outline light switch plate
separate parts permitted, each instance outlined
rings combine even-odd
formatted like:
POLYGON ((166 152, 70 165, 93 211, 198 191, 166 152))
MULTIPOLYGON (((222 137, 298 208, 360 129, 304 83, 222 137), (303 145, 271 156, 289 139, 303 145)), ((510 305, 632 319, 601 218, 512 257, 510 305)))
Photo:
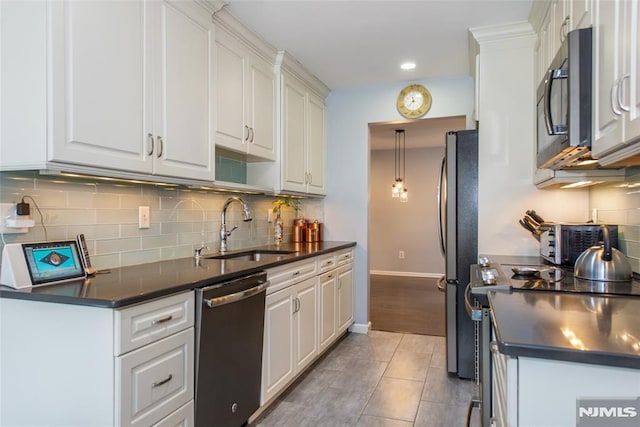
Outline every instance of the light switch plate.
POLYGON ((150 207, 148 206, 139 206, 139 229, 146 229, 150 228, 150 207))

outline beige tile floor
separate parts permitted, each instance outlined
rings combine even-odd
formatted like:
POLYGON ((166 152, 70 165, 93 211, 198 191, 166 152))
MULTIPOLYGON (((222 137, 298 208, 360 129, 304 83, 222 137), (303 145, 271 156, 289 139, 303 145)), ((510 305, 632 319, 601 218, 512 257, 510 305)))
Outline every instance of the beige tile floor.
MULTIPOLYGON (((475 382, 451 377, 446 374, 445 339, 441 337, 374 331, 366 335, 349 334, 284 393, 252 426, 269 427, 303 426, 362 427, 405 427, 465 426, 467 406, 476 389, 475 382)), ((472 427, 479 425, 477 409, 473 411, 472 427)))

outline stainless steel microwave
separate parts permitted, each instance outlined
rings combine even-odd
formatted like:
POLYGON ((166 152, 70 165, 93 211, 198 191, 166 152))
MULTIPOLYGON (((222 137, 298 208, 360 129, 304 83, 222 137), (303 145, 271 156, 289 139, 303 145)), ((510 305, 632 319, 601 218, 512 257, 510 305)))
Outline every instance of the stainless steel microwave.
MULTIPOLYGON (((552 62, 537 90, 537 168, 560 169, 569 168, 588 164, 591 159, 592 127, 592 32, 591 28, 570 31, 552 62)), ((591 162, 593 168, 598 165, 591 162)))

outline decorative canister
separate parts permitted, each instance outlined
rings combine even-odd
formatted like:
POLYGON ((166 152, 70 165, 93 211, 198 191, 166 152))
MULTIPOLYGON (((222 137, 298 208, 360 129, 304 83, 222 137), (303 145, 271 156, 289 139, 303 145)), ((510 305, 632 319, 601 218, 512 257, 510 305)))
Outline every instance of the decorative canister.
POLYGON ((322 241, 323 239, 323 224, 316 220, 312 223, 309 223, 308 227, 312 229, 316 230, 316 240, 313 241, 322 241))
POLYGON ((304 232, 305 228, 299 225, 295 224, 294 224, 292 228, 292 242, 303 242, 304 240, 304 232))

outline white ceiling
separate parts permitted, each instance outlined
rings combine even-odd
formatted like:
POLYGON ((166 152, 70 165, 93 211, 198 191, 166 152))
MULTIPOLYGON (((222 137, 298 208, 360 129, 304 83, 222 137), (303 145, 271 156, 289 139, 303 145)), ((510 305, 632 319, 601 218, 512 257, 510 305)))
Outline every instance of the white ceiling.
POLYGON ((354 0, 350 1, 334 0, 228 0, 227 10, 278 49, 287 51, 332 89, 355 87, 469 74, 468 47, 468 28, 526 20, 533 0, 414 0, 410 1, 354 0), (404 71, 399 68, 399 63, 411 60, 418 65, 414 70, 404 71))
POLYGON ((422 148, 444 147, 446 132, 458 130, 466 128, 466 116, 454 116, 452 117, 430 118, 395 122, 373 123, 369 124, 369 141, 371 150, 377 150, 394 149, 396 129, 405 129, 405 149, 422 148))

